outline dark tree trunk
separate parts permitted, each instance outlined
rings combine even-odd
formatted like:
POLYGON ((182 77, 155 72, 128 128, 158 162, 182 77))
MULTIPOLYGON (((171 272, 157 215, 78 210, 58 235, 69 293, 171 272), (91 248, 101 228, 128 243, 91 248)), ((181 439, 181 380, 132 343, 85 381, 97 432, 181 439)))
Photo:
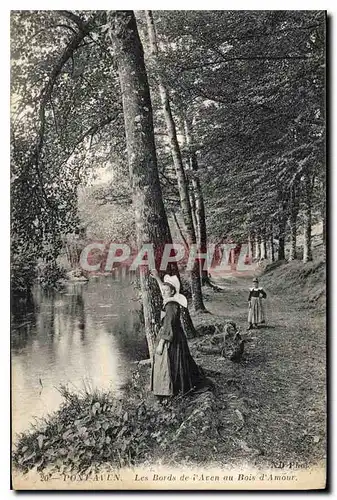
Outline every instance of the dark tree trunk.
POLYGON ((304 229, 303 252, 303 262, 306 263, 312 260, 312 245, 311 241, 312 219, 312 195, 314 179, 312 179, 309 173, 305 175, 304 180, 304 229))
POLYGON ((325 251, 326 253, 326 205, 325 201, 324 199, 324 204, 322 212, 322 238, 324 246, 325 251))
POLYGON ((290 191, 290 213, 289 217, 290 235, 290 246, 289 261, 297 259, 297 220, 298 216, 299 206, 296 187, 297 186, 293 185, 290 191))
POLYGON ((274 237, 273 232, 271 232, 270 239, 270 249, 271 259, 273 263, 275 261, 275 257, 274 242, 274 237))
POLYGON ((327 196, 326 189, 326 185, 325 174, 321 185, 321 189, 323 196, 323 200, 321 212, 322 220, 322 237, 325 253, 326 251, 326 194, 327 196))
POLYGON ((278 254, 278 260, 285 260, 285 239, 283 235, 279 235, 279 239, 278 254))
POLYGON ((251 231, 250 234, 250 242, 252 254, 252 260, 256 259, 255 258, 256 248, 256 235, 255 231, 251 231))
MULTIPOLYGON (((167 216, 164 207, 157 166, 157 161, 154 138, 152 108, 142 46, 139 36, 133 11, 117 11, 109 15, 116 21, 112 38, 115 49, 122 96, 130 179, 135 217, 138 249, 145 243, 152 243, 154 251, 157 269, 160 262, 164 245, 172 242, 167 216)), ((152 355, 156 330, 160 322, 161 296, 158 289, 157 283, 144 272, 140 272, 140 277, 143 305, 145 329, 150 355, 152 355)), ((187 310, 183 313, 185 325, 189 323, 192 333, 194 329, 187 310)))
POLYGON ((278 196, 279 203, 278 226, 278 238, 279 242, 278 249, 278 260, 285 260, 285 245, 286 227, 288 216, 288 193, 285 194, 283 191, 279 191, 278 196))
MULTIPOLYGON (((168 93, 160 75, 158 75, 159 90, 167 131, 171 152, 176 174, 181 205, 184 223, 186 228, 186 237, 189 247, 196 244, 196 236, 194 227, 191 207, 188 190, 188 184, 185 171, 183 165, 182 157, 178 141, 175 123, 173 117, 168 93)), ((193 306, 196 311, 200 311, 205 310, 202 294, 201 283, 199 272, 199 263, 196 259, 190 273, 192 300, 193 306)), ((158 54, 158 49, 157 45, 155 28, 151 11, 146 11, 146 16, 150 45, 152 53, 155 59, 158 54)))
POLYGON ((192 214, 193 224, 194 227, 197 240, 199 239, 197 223, 196 214, 196 203, 194 191, 193 186, 188 186, 190 187, 189 192, 189 196, 192 214))

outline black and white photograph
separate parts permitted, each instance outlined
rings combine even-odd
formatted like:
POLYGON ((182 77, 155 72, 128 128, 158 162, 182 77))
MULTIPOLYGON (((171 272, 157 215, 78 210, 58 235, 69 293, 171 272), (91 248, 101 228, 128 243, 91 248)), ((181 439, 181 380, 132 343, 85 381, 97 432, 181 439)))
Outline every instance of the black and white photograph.
POLYGON ((15 490, 206 490, 324 490, 327 483, 327 313, 326 301, 327 205, 327 50, 329 14, 322 10, 10 10, 10 293, 11 487, 15 490))

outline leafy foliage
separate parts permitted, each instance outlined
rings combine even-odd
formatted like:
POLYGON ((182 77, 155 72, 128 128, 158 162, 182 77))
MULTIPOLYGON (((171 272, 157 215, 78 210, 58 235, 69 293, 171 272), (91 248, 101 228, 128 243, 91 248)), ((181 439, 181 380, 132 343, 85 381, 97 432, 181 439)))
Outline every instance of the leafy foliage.
MULTIPOLYGON (((250 229, 269 229, 274 224, 277 228, 284 209, 280 200, 290 209, 288 192, 295 182, 300 182, 297 195, 301 204, 303 197, 301 182, 304 174, 315 178, 315 186, 323 189, 319 179, 324 173, 324 66, 325 14, 321 12, 283 11, 219 11, 165 11, 156 13, 156 20, 162 44, 161 65, 159 69, 164 75, 176 105, 176 113, 189 116, 193 124, 193 130, 206 206, 207 221, 210 235, 217 238, 227 235, 237 238, 246 237, 250 229)), ((320 209, 319 201, 313 206, 316 211, 320 209)))
POLYGON ((107 49, 95 42, 93 38, 102 14, 93 11, 91 17, 84 13, 70 17, 61 11, 19 11, 12 14, 12 125, 11 129, 12 139, 11 185, 12 189, 12 237, 15 241, 16 253, 22 257, 29 242, 35 260, 55 261, 61 250, 63 236, 74 231, 79 225, 77 210, 77 189, 81 182, 88 182, 94 175, 96 166, 108 161, 110 146, 114 147, 114 140, 110 144, 101 146, 99 141, 100 131, 104 126, 120 124, 120 101, 118 97, 118 84, 111 71, 111 57, 107 49), (91 21, 88 28, 82 27, 91 21))
MULTIPOLYGON (((192 124, 193 147, 196 152, 199 168, 197 174, 202 185, 209 239, 217 241, 223 238, 246 239, 249 233, 278 234, 287 232, 286 222, 294 208, 290 193, 294 191, 298 210, 297 229, 304 225, 309 201, 313 224, 325 215, 325 179, 324 150, 325 130, 325 13, 321 11, 158 11, 154 13, 160 52, 155 65, 149 56, 146 25, 143 12, 137 12, 137 22, 146 52, 154 116, 159 172, 166 208, 169 213, 179 211, 179 196, 156 83, 159 73, 168 88, 184 162, 187 166, 189 153, 184 136, 184 118, 192 124), (306 187, 307 177, 313 187, 309 197, 306 187)), ((96 224, 96 230, 114 238, 133 238, 134 229, 129 208, 130 200, 121 96, 106 11, 13 11, 11 17, 11 182, 12 288, 19 291, 31 287, 37 260, 55 261, 61 250, 65 235, 79 228, 82 214, 86 222, 95 220, 86 210, 79 214, 78 188, 90 184, 104 167, 114 173, 112 182, 94 190, 92 209, 100 205, 96 219, 105 209, 104 221, 111 214, 113 230, 107 231, 106 223, 96 224)), ((186 169, 190 182, 192 172, 186 169)))
MULTIPOLYGON (((135 370, 132 381, 124 388, 128 395, 122 399, 113 398, 110 393, 88 392, 79 395, 71 392, 64 386, 60 389, 65 401, 57 413, 40 422, 28 433, 20 435, 15 448, 13 460, 16 467, 26 473, 35 466, 39 472, 46 468, 66 472, 85 472, 107 464, 119 467, 128 466, 150 459, 155 455, 165 455, 165 450, 181 437, 183 423, 190 414, 191 409, 186 401, 176 398, 166 404, 161 405, 146 395, 144 390, 148 372, 135 370)), ((202 418, 202 426, 206 422, 202 418)), ((190 421, 188 427, 194 424, 190 421)))

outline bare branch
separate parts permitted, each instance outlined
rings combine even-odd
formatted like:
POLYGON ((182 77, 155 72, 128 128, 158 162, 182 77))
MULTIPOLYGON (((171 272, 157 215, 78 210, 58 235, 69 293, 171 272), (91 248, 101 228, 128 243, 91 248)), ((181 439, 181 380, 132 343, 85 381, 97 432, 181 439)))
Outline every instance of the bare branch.
POLYGON ((50 206, 49 200, 45 193, 42 179, 42 175, 40 171, 39 164, 41 152, 43 147, 45 130, 45 112, 47 104, 51 97, 57 79, 60 74, 63 67, 67 61, 71 58, 73 53, 89 32, 91 19, 83 25, 80 31, 75 34, 65 48, 62 54, 56 62, 51 72, 47 83, 41 93, 41 100, 39 114, 40 124, 39 122, 38 138, 37 143, 33 151, 30 162, 35 166, 41 189, 45 199, 46 203, 50 206))
POLYGON ((81 30, 85 29, 86 23, 78 16, 72 12, 71 11, 61 10, 60 10, 56 12, 64 17, 65 17, 71 21, 78 26, 79 29, 81 30))
POLYGON ((92 137, 105 126, 111 123, 116 120, 119 116, 121 112, 119 112, 112 116, 108 116, 103 119, 98 123, 90 127, 87 131, 82 134, 76 142, 72 149, 68 153, 67 158, 61 162, 60 166, 64 165, 74 153, 78 147, 84 140, 87 137, 92 137))

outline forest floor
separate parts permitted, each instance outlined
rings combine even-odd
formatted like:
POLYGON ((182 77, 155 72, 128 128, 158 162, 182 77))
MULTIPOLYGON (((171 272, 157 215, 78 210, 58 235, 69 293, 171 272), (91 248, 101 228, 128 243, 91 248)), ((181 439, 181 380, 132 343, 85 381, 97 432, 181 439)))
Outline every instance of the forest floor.
POLYGON ((76 395, 65 392, 65 403, 57 413, 44 421, 31 432, 21 436, 14 449, 14 465, 25 472, 35 467, 38 471, 51 466, 61 471, 90 470, 94 467, 115 464, 121 466, 159 463, 172 466, 207 465, 223 466, 244 463, 263 468, 284 466, 299 468, 322 462, 326 456, 326 365, 325 262, 315 262, 304 265, 297 262, 280 265, 266 271, 260 279, 260 284, 267 291, 266 310, 267 322, 264 327, 247 332, 247 301, 251 278, 234 278, 216 281, 223 288, 220 292, 207 287, 205 291, 205 304, 210 314, 193 315, 195 325, 233 320, 240 326, 245 343, 244 356, 238 364, 214 355, 201 354, 197 349, 198 338, 189 341, 192 354, 216 384, 212 391, 174 399, 160 405, 148 391, 149 367, 141 365, 136 368, 132 380, 125 388, 128 397, 116 401, 106 394, 76 395))
POLYGON ((210 292, 205 298, 207 309, 215 316, 224 316, 240 325, 245 344, 245 353, 240 363, 232 363, 217 356, 200 354, 193 348, 197 341, 191 341, 191 350, 199 364, 209 371, 217 386, 216 398, 223 401, 217 408, 220 424, 218 429, 222 439, 218 440, 216 457, 230 457, 231 462, 246 459, 262 466, 280 463, 312 464, 325 458, 326 368, 325 268, 323 261, 305 265, 295 262, 280 266, 260 277, 260 285, 264 287, 268 295, 266 302, 266 325, 256 330, 246 331, 247 301, 251 279, 240 278, 216 282, 225 289, 219 293, 210 292))

